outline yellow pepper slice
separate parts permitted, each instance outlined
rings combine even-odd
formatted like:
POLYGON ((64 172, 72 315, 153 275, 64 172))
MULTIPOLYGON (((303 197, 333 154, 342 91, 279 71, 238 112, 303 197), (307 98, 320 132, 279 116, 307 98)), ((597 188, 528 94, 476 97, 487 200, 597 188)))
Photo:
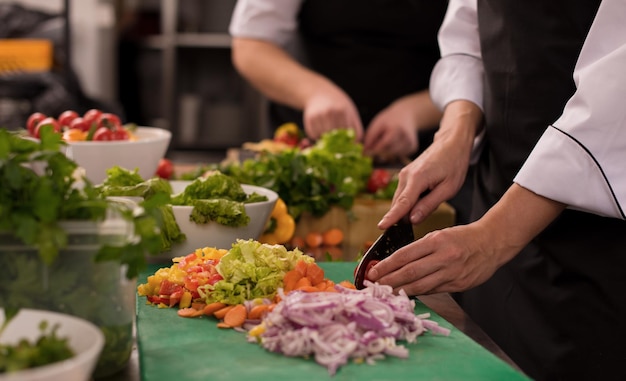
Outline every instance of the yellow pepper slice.
POLYGON ((268 228, 265 231, 259 238, 259 242, 270 244, 283 244, 288 242, 294 235, 296 226, 294 218, 288 213, 288 209, 284 201, 279 197, 274 207, 271 214, 268 228))

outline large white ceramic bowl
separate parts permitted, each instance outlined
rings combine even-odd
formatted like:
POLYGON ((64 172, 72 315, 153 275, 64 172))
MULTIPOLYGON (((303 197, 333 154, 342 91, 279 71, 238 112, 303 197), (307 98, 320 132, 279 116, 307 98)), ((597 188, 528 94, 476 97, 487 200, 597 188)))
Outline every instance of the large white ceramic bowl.
MULTIPOLYGON (((187 238, 185 242, 174 245, 170 253, 171 257, 183 256, 193 252, 197 249, 205 247, 214 247, 220 249, 230 249, 237 239, 258 239, 264 230, 278 197, 278 193, 266 188, 245 184, 241 186, 247 194, 255 193, 267 196, 267 201, 246 204, 245 209, 250 218, 249 225, 241 227, 228 227, 215 222, 210 222, 206 224, 197 224, 189 219, 193 206, 173 206, 173 213, 180 228, 187 238)), ((191 181, 170 181, 174 194, 182 192, 191 181)))
POLYGON ((171 139, 171 132, 165 129, 153 127, 138 127, 135 133, 138 139, 131 141, 87 141, 67 142, 66 155, 72 159, 80 166, 85 169, 87 178, 96 184, 100 184, 106 177, 106 170, 116 165, 129 170, 138 169, 138 173, 145 179, 149 179, 155 175, 160 159, 164 157, 171 139))
MULTIPOLYGON (((40 336, 39 325, 44 319, 51 326, 58 323, 57 337, 68 338, 68 344, 75 354, 72 358, 47 365, 11 373, 0 374, 0 381, 85 381, 90 380, 105 342, 104 335, 97 326, 81 318, 55 312, 30 309, 21 309, 18 314, 14 317, 0 337, 0 342, 4 344, 15 344, 22 339, 26 339, 32 342, 40 336)), ((4 321, 4 313, 0 308, 0 326, 4 321)))

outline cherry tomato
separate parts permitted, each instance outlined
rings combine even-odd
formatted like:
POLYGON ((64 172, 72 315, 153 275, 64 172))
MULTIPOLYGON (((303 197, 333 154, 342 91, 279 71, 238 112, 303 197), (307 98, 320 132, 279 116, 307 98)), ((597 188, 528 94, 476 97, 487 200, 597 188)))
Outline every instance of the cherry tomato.
POLYGON ((109 129, 105 127, 99 127, 95 132, 93 136, 93 141, 111 141, 113 137, 112 135, 112 131, 109 129))
POLYGON ((92 124, 96 124, 97 126, 100 117, 102 113, 102 111, 98 109, 89 109, 83 116, 83 118, 89 127, 93 126, 92 125, 92 124))
POLYGON ((54 132, 60 133, 61 132, 61 128, 58 122, 55 118, 51 117, 47 117, 39 122, 36 126, 34 132, 34 136, 39 139, 40 135, 41 128, 48 126, 52 128, 54 132))
POLYGON ((121 127, 120 128, 112 130, 111 132, 112 138, 112 140, 129 140, 130 135, 128 131, 121 127))
POLYGON ((110 113, 103 113, 99 116, 98 121, 98 127, 106 127, 112 130, 117 130, 122 128, 121 122, 118 116, 114 114, 110 113))
POLYGON ((76 117, 75 119, 71 121, 69 125, 70 129, 80 129, 81 131, 88 132, 90 127, 85 121, 82 117, 76 117))
POLYGON ((70 126, 71 122, 78 117, 78 113, 75 111, 71 110, 67 110, 60 114, 57 120, 62 127, 66 126, 70 126))
POLYGON ((384 169, 374 169, 368 180, 367 187, 367 191, 370 193, 375 193, 377 190, 385 188, 390 182, 392 178, 391 173, 384 169))
POLYGON ((298 136, 294 135, 285 134, 281 134, 281 135, 275 137, 273 141, 284 143, 292 147, 296 147, 298 145, 299 141, 299 140, 298 136))
POLYGON ((38 123, 48 117, 44 114, 39 112, 34 112, 36 113, 31 114, 28 119, 26 125, 27 130, 31 136, 35 136, 35 129, 38 123))
POLYGON ((172 177, 173 173, 173 163, 169 160, 165 158, 162 158, 159 162, 156 172, 156 175, 161 178, 165 179, 169 179, 172 177))

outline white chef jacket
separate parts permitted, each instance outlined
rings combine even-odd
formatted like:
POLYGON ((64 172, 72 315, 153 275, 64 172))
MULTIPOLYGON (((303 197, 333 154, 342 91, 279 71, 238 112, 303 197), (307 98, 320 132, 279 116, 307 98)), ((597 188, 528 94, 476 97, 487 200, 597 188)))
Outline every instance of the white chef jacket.
MULTIPOLYGON (((571 208, 609 217, 626 219, 626 0, 603 0, 582 49, 573 75, 577 90, 568 102, 560 118, 552 125, 548 127, 516 176, 514 182, 540 195, 566 204, 571 208)), ((472 101, 482 108, 483 74, 476 10, 476 0, 451 0, 439 36, 442 58, 435 67, 431 79, 431 95, 436 105, 442 109, 449 102, 461 99, 472 101)))
POLYGON ((297 29, 297 14, 301 7, 303 0, 238 0, 233 12, 229 28, 229 33, 233 36, 237 37, 254 38, 268 41, 283 47, 287 46, 292 40, 297 29))

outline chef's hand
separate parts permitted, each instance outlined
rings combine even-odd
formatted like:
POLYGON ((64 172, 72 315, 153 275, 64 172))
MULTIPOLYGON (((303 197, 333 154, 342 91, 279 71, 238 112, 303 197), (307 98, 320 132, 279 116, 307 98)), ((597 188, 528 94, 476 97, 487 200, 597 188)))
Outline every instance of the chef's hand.
POLYGON ((501 266, 512 259, 526 245, 561 213, 565 205, 537 194, 514 183, 501 199, 479 220, 467 225, 460 225, 430 233, 418 240, 398 250, 389 257, 377 263, 366 276, 369 280, 392 286, 397 293, 401 288, 409 295, 417 295, 441 292, 457 292, 472 288, 486 281, 501 266))
POLYGON ((461 187, 465 179, 467 171, 474 138, 482 120, 482 112, 475 104, 467 101, 454 101, 447 106, 439 128, 431 145, 418 157, 399 172, 399 180, 397 189, 392 199, 392 204, 389 211, 384 215, 378 225, 379 229, 386 229, 408 214, 412 224, 419 224, 443 202, 453 197, 461 187))
POLYGON ((403 107, 408 103, 397 102, 386 108, 377 114, 368 127, 365 133, 364 142, 364 153, 370 156, 377 158, 381 161, 392 161, 396 159, 409 157, 417 151, 418 143, 417 132, 412 110, 407 107, 403 107))
POLYGON ((417 131, 422 130, 436 128, 440 122, 442 114, 433 103, 427 90, 409 94, 397 99, 376 115, 366 130, 364 141, 364 152, 369 155, 375 157, 381 161, 389 161, 408 158, 415 153, 419 146, 417 131))
POLYGON ((496 270, 499 266, 499 262, 495 260, 496 256, 492 252, 492 248, 483 246, 480 237, 483 231, 471 223, 470 225, 461 225, 430 233, 424 237, 396 251, 393 255, 378 263, 369 272, 366 279, 383 284, 392 286, 396 294, 401 288, 409 295, 419 295, 440 292, 454 292, 466 290, 487 280, 496 270))
POLYGON ((339 88, 330 83, 326 85, 317 87, 316 91, 306 101, 303 112, 303 121, 306 134, 310 139, 315 140, 319 139, 323 133, 339 128, 349 128, 354 130, 357 141, 360 141, 363 137, 363 126, 359 114, 355 105, 348 95, 339 88))

